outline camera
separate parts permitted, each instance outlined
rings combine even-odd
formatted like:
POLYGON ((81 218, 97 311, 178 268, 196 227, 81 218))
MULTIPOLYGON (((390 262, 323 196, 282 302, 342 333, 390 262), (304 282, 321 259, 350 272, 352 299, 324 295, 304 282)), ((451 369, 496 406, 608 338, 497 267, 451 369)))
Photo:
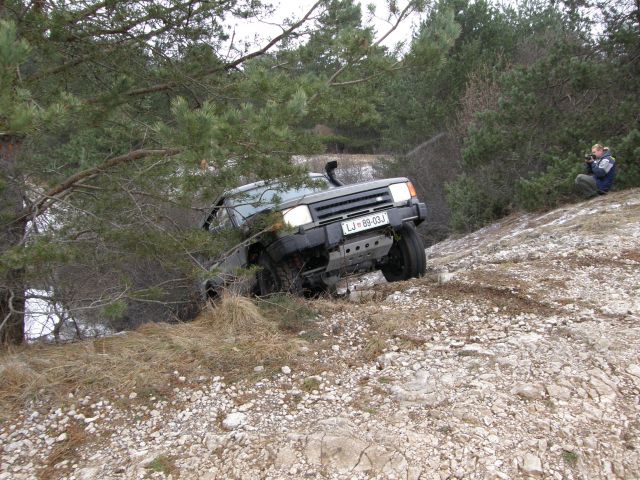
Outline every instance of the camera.
POLYGON ((592 153, 590 154, 586 154, 584 157, 585 161, 587 162, 594 161, 596 159, 596 155, 592 153))

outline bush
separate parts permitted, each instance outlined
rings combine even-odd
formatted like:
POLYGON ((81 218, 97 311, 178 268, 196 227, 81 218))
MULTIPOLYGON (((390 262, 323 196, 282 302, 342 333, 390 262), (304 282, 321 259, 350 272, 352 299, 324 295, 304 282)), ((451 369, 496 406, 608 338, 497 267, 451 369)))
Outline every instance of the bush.
POLYGON ((615 185, 616 189, 630 188, 640 186, 640 130, 634 129, 620 141, 618 148, 612 143, 613 154, 616 159, 617 169, 617 177, 615 185))
POLYGON ((556 207, 561 201, 572 197, 574 193, 574 185, 575 177, 584 170, 579 159, 573 156, 563 158, 553 157, 544 173, 531 178, 519 180, 516 185, 516 204, 527 210, 542 210, 556 207))
MULTIPOLYGON (((575 177, 580 173, 584 173, 584 168, 581 163, 582 159, 577 155, 570 155, 563 158, 553 157, 541 162, 548 165, 545 171, 528 179, 520 179, 516 185, 516 205, 527 210, 537 210, 553 208, 565 201, 576 198, 574 186, 575 177)), ((618 190, 640 186, 640 131, 633 130, 622 139, 612 139, 604 144, 611 145, 613 155, 616 160, 617 176, 613 189, 618 190)))
POLYGON ((472 231, 497 218, 504 215, 507 209, 507 205, 498 198, 492 198, 482 187, 477 180, 466 175, 462 175, 455 181, 446 186, 447 198, 452 213, 451 218, 451 225, 454 230, 460 232, 472 231))

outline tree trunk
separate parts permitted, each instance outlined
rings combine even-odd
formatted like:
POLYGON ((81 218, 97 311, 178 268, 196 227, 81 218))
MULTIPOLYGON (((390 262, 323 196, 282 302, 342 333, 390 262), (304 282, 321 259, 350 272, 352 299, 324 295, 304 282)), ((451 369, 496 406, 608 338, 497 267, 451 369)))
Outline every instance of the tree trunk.
POLYGON ((25 293, 24 270, 20 268, 10 268, 3 264, 2 257, 7 251, 21 243, 25 235, 27 220, 19 218, 24 209, 23 203, 24 189, 17 164, 17 158, 22 141, 21 137, 15 135, 0 133, 0 345, 19 344, 24 341, 24 325, 25 293))

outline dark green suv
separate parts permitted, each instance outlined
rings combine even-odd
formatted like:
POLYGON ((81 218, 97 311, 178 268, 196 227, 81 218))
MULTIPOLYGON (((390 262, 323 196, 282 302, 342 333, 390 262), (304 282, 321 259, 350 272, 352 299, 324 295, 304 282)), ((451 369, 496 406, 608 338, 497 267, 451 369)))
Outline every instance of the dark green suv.
POLYGON ((211 277, 204 282, 204 290, 208 296, 215 296, 234 279, 236 271, 255 265, 259 268, 248 288, 260 296, 277 292, 308 293, 331 291, 343 276, 380 269, 388 281, 397 281, 422 276, 426 268, 425 247, 415 228, 426 218, 426 206, 417 199, 414 187, 407 178, 394 178, 344 185, 334 176, 337 162, 329 162, 324 174, 310 173, 310 186, 291 188, 277 182, 256 182, 225 193, 215 202, 201 227, 213 233, 227 228, 240 229, 245 240, 224 257, 210 263, 211 277), (263 230, 257 234, 250 227, 256 219, 273 214, 280 216, 284 228, 263 230))

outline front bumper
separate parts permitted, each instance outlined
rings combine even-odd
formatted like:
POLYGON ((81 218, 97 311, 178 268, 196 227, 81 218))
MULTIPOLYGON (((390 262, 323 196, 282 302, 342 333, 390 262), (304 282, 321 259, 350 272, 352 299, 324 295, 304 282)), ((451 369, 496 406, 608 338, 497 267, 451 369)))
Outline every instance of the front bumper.
MULTIPOLYGON (((344 243, 346 238, 343 234, 340 219, 335 222, 327 225, 309 228, 305 230, 301 229, 298 233, 285 236, 276 240, 267 247, 267 252, 272 259, 277 262, 290 254, 317 247, 323 247, 327 250, 333 249, 344 243)), ((411 221, 417 225, 425 220, 427 211, 424 203, 414 201, 408 205, 386 209, 390 223, 383 227, 366 231, 374 235, 379 234, 381 228, 392 228, 396 230, 402 228, 404 224, 411 221)))

